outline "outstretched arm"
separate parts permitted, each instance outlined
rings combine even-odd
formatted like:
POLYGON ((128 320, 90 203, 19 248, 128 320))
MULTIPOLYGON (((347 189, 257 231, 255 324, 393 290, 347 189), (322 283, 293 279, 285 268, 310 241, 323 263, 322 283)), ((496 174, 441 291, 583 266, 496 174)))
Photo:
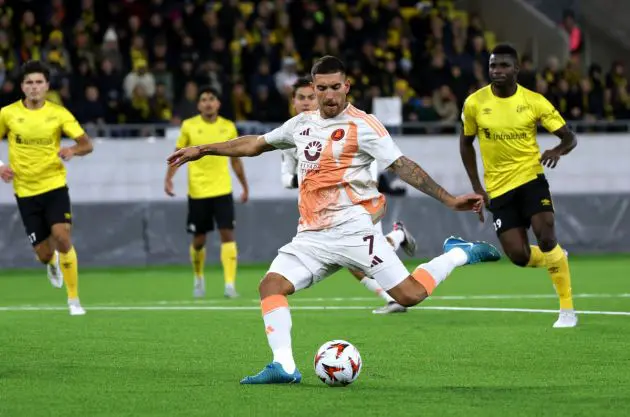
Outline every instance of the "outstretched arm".
POLYGON ((242 189, 241 200, 242 203, 246 203, 248 200, 248 195, 249 191, 248 184, 245 174, 244 168, 241 160, 237 157, 232 157, 231 160, 232 169, 233 169, 238 179, 242 189))
POLYGON ((483 201, 483 196, 476 194, 467 194, 462 196, 454 197, 432 179, 427 172, 422 169, 418 164, 403 155, 395 161, 389 168, 395 172, 402 180, 422 192, 432 197, 441 202, 450 208, 459 211, 472 210, 476 212, 480 212, 483 201))
POLYGON ((474 135, 470 136, 466 135, 462 132, 460 136, 460 155, 474 192, 483 195, 487 205, 488 201, 488 197, 480 180, 477 164, 476 150, 473 145, 476 136, 474 135))
POLYGON ((169 156, 167 160, 169 165, 178 167, 190 161, 196 160, 204 156, 213 155, 235 157, 253 157, 265 152, 271 151, 277 149, 266 142, 264 136, 247 135, 229 141, 184 148, 178 150, 169 156))

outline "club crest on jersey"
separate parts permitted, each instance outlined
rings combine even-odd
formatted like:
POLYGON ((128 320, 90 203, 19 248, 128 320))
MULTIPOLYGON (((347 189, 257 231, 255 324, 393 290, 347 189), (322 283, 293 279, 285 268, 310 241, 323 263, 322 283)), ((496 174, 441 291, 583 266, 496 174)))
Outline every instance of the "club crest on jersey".
POLYGON ((311 141, 313 142, 308 143, 304 150, 304 155, 307 161, 313 162, 314 161, 318 160, 321 154, 323 148, 321 143, 316 141, 311 141))
POLYGON ((335 141, 341 140, 345 135, 345 131, 342 129, 336 129, 336 130, 332 132, 331 137, 332 140, 335 141))

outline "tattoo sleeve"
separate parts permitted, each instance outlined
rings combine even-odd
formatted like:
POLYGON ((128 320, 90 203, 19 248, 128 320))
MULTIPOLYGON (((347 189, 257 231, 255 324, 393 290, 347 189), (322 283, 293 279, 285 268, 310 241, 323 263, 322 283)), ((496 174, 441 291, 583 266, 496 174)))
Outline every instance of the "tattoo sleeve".
POLYGON ((445 204, 454 198, 454 197, 432 179, 427 172, 423 170, 420 166, 405 156, 402 156, 393 163, 389 168, 398 175, 400 179, 422 192, 445 204))

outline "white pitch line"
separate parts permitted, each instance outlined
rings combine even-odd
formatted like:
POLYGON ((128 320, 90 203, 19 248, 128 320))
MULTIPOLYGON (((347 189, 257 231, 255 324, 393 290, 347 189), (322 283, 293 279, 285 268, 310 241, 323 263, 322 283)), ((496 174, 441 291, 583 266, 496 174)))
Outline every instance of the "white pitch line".
MULTIPOLYGON (((461 295, 439 296, 431 296, 430 300, 491 300, 534 299, 557 299, 557 294, 491 294, 489 295, 461 295)), ((337 302, 360 301, 374 301, 377 297, 373 296, 371 297, 326 297, 304 298, 301 297, 291 298, 291 303, 302 302, 337 302)), ((211 304, 226 302, 234 302, 230 300, 162 300, 153 303, 160 305, 169 305, 192 304, 196 305, 211 304)), ((574 294, 573 298, 579 299, 594 298, 592 299, 603 298, 630 298, 630 293, 612 294, 586 294, 574 294)), ((246 301, 260 303, 259 299, 244 300, 246 301)))
MULTIPOLYGON (((97 306, 89 307, 88 305, 87 310, 92 311, 258 311, 260 307, 248 306, 97 306)), ((440 306, 419 306, 412 309, 447 311, 462 311, 495 312, 538 313, 557 314, 559 310, 543 309, 508 308, 472 307, 440 306)), ((10 306, 8 307, 0 307, 0 312, 35 311, 66 311, 67 307, 47 306, 10 306)), ((369 306, 295 306, 290 310, 306 310, 313 311, 336 310, 364 310, 374 308, 369 306)), ((630 312, 622 311, 576 311, 577 314, 594 315, 630 316, 630 312)))

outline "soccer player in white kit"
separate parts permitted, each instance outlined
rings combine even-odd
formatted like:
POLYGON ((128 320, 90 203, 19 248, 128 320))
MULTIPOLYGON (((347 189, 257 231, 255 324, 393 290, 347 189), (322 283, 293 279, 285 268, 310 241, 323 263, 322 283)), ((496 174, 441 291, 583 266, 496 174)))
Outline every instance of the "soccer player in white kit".
POLYGON ((409 307, 422 302, 457 266, 498 260, 500 255, 496 248, 486 242, 470 242, 457 238, 449 238, 443 243, 445 253, 418 267, 410 274, 382 234, 374 233, 374 225, 385 213, 385 198, 378 192, 369 172, 369 166, 375 159, 396 173, 400 179, 456 211, 472 211, 482 216, 483 196, 473 193, 455 197, 442 188, 418 165, 403 155, 387 131, 375 117, 357 109, 345 100, 350 87, 344 64, 337 57, 325 56, 314 64, 311 72, 320 110, 301 113, 271 132, 261 136, 247 135, 230 141, 180 149, 167 158, 170 166, 179 166, 207 155, 235 156, 254 156, 276 149, 297 148, 299 160, 299 221, 298 232, 291 242, 282 247, 259 286, 264 325, 270 347, 273 353, 273 361, 257 374, 241 379, 242 384, 300 383, 301 376, 293 357, 291 338, 291 318, 287 296, 315 284, 343 267, 360 270, 374 278, 399 304, 409 307))
MULTIPOLYGON (((381 287, 378 282, 359 270, 349 269, 350 273, 366 288, 383 299, 386 303, 383 307, 373 310, 373 314, 386 314, 407 312, 407 308, 399 304, 385 291, 381 287)), ((318 104, 312 82, 306 78, 299 78, 293 86, 292 105, 297 114, 318 109, 318 104)), ((290 189, 298 188, 298 167, 299 163, 296 148, 282 150, 281 176, 283 187, 290 189)), ((410 256, 415 255, 416 245, 415 240, 400 220, 394 223, 393 230, 385 237, 390 245, 396 250, 400 247, 410 256)), ((373 181, 378 182, 378 170, 376 160, 370 164, 370 172, 373 181)), ((382 223, 379 221, 375 226, 376 233, 383 234, 382 223)))

